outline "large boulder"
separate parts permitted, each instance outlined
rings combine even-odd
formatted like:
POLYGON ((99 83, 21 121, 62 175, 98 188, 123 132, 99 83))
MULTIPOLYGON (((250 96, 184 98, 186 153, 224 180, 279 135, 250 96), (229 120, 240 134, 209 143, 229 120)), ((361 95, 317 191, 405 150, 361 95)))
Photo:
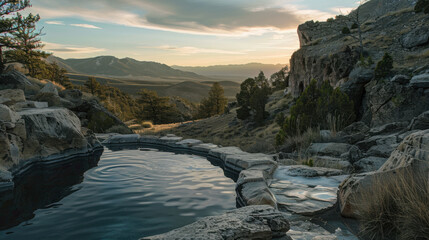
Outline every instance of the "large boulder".
POLYGON ((87 142, 81 131, 81 126, 79 118, 74 113, 67 109, 61 108, 46 108, 44 109, 29 109, 19 112, 19 115, 24 119, 27 133, 27 139, 24 143, 23 154, 24 159, 39 155, 46 156, 58 153, 68 149, 81 149, 87 147, 87 142))
POLYGON ((310 146, 307 150, 308 154, 312 155, 333 156, 340 156, 344 153, 348 152, 352 146, 348 144, 344 143, 314 143, 310 145, 310 146))
POLYGON ((359 175, 352 176, 344 181, 340 186, 339 195, 339 201, 341 214, 346 217, 357 217, 357 202, 364 189, 377 183, 377 179, 384 179, 388 180, 396 177, 398 172, 407 172, 417 176, 423 172, 423 174, 429 174, 429 130, 424 130, 413 133, 406 137, 391 155, 389 159, 376 171, 359 175))
POLYGON ((26 76, 19 72, 14 70, 0 75, 0 90, 7 89, 20 89, 25 91, 28 88, 33 86, 33 84, 28 80, 26 76))
POLYGON ((411 87, 418 88, 429 88, 429 73, 424 73, 426 74, 421 74, 413 77, 410 82, 409 84, 411 87))
POLYGON ((24 91, 20 89, 3 89, 5 90, 0 90, 0 104, 4 104, 9 106, 19 102, 22 102, 26 100, 25 98, 24 91))
POLYGON ((15 123, 20 117, 20 116, 13 111, 7 106, 2 104, 0 104, 0 121, 15 123))
POLYGON ((409 130, 424 130, 429 129, 429 111, 427 111, 425 112, 413 119, 409 127, 409 130))
POLYGON ((96 133, 104 133, 110 128, 114 126, 121 126, 129 131, 122 134, 132 133, 132 131, 118 118, 101 105, 97 100, 93 99, 87 101, 82 101, 79 105, 69 108, 80 118, 83 127, 87 127, 96 133))
POLYGON ((409 122, 415 117, 429 109, 429 94, 425 94, 422 88, 409 87, 408 85, 396 84, 389 81, 381 83, 376 81, 372 81, 365 86, 366 92, 363 102, 363 112, 362 121, 373 127, 379 126, 394 122, 409 122))
POLYGON ((178 229, 176 229, 164 234, 142 238, 143 239, 183 239, 205 239, 209 240, 214 239, 218 240, 229 239, 271 239, 275 238, 292 239, 285 234, 290 228, 289 223, 282 213, 269 206, 249 206, 227 212, 221 215, 202 218, 196 222, 178 229))
POLYGON ((56 87, 53 83, 49 82, 39 91, 40 94, 45 93, 51 93, 55 95, 58 95, 58 91, 56 87))
POLYGON ((429 28, 427 27, 419 27, 421 28, 417 28, 402 36, 400 40, 403 47, 407 48, 411 48, 426 44, 429 42, 429 28))

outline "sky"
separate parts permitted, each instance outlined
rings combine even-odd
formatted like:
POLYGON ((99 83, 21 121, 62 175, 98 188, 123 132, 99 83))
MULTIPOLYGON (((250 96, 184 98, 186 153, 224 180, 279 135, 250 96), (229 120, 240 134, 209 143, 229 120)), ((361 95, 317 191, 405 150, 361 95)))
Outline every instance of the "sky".
POLYGON ((31 0, 32 7, 27 12, 38 13, 42 17, 38 25, 43 31, 42 41, 45 45, 44 50, 62 58, 85 58, 106 55, 122 58, 128 57, 143 61, 154 61, 170 65, 191 66, 200 66, 249 63, 254 62, 273 64, 287 64, 293 52, 299 48, 299 42, 296 31, 298 25, 309 20, 318 20, 323 21, 340 13, 346 13, 358 5, 356 0, 54 0, 31 0))

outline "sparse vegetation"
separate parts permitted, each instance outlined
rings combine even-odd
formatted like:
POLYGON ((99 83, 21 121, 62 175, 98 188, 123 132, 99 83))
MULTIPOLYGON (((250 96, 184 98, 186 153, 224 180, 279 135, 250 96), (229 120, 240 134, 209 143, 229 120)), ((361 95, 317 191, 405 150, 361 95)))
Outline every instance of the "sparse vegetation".
POLYGON ((335 128, 340 130, 354 121, 355 117, 353 103, 346 94, 342 93, 339 89, 333 89, 329 82, 325 82, 318 88, 316 80, 312 80, 309 86, 304 91, 291 109, 291 115, 285 119, 285 120, 280 131, 276 137, 276 144, 280 145, 284 143, 288 137, 298 136, 309 129, 321 128, 326 129, 332 127, 332 122, 329 122, 327 116, 330 115, 331 119, 335 119, 335 128))
POLYGON ((385 77, 388 76, 393 68, 393 58, 387 53, 385 53, 382 59, 378 62, 376 67, 375 70, 375 77, 376 79, 380 79, 385 77))
POLYGON ((414 9, 416 13, 418 13, 422 12, 426 14, 429 14, 429 0, 418 0, 418 2, 416 4, 414 9))
POLYGON ((359 197, 355 200, 361 225, 361 234, 367 239, 426 239, 429 235, 429 177, 427 173, 413 174, 407 171, 400 170, 388 177, 384 175, 385 177, 374 175, 374 184, 366 186, 362 189, 359 197))

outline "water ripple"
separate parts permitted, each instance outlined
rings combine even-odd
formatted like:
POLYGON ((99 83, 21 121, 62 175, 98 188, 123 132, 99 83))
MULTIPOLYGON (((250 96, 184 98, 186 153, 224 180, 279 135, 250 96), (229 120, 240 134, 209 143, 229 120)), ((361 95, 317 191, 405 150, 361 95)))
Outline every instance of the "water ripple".
POLYGON ((220 213, 235 207, 235 183, 230 179, 225 177, 223 171, 219 168, 211 165, 205 158, 189 155, 182 155, 147 148, 136 150, 126 150, 113 152, 106 149, 97 167, 86 172, 82 183, 73 187, 76 191, 58 202, 42 209, 36 210, 34 218, 16 227, 0 232, 0 238, 13 239, 27 239, 29 235, 34 239, 135 239, 145 236, 162 233, 190 223, 201 217, 220 213), (7 236, 5 232, 13 232, 7 236))

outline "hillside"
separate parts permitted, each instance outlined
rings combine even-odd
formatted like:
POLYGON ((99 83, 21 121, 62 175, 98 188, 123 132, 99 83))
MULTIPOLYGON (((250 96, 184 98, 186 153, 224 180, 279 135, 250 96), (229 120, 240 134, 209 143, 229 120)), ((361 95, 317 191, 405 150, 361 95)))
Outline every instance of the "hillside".
POLYGON ((112 56, 100 56, 92 58, 80 59, 63 59, 52 56, 48 58, 48 62, 55 62, 59 65, 67 70, 68 72, 92 75, 110 76, 117 77, 137 77, 144 76, 166 78, 187 78, 199 80, 203 80, 208 78, 191 72, 187 72, 175 69, 161 63, 144 61, 140 61, 130 58, 119 59, 112 56))
POLYGON ((227 79, 234 80, 239 80, 240 82, 247 78, 257 76, 261 70, 264 72, 266 76, 270 76, 274 73, 278 71, 286 65, 282 64, 271 64, 251 63, 246 64, 234 65, 219 65, 202 67, 200 66, 195 67, 173 66, 171 67, 184 71, 188 71, 193 72, 198 74, 215 78, 227 79))
MULTIPOLYGON (((206 97, 214 81, 206 81, 202 82, 190 81, 169 81, 159 78, 154 78, 146 77, 147 80, 141 80, 121 78, 114 78, 95 76, 97 81, 102 84, 107 84, 110 86, 116 87, 125 92, 134 96, 137 96, 138 91, 143 88, 155 91, 161 96, 177 96, 188 100, 192 102, 200 102, 205 97, 206 97)), ((225 92, 225 96, 229 99, 235 99, 235 95, 239 92, 240 84, 232 81, 219 81, 223 87, 225 92)), ((78 74, 69 73, 68 75, 72 83, 78 85, 83 85, 90 75, 78 74)))

